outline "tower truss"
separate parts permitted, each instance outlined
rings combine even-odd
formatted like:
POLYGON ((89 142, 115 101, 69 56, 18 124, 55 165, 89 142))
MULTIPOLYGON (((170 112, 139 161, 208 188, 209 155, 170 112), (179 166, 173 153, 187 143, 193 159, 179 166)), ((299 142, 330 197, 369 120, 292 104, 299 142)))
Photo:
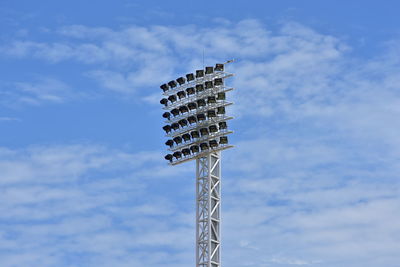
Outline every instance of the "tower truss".
POLYGON ((197 158, 196 163, 196 267, 221 267, 220 258, 221 253, 220 249, 221 241, 220 226, 221 220, 220 216, 221 202, 221 152, 215 152, 203 157, 197 158))

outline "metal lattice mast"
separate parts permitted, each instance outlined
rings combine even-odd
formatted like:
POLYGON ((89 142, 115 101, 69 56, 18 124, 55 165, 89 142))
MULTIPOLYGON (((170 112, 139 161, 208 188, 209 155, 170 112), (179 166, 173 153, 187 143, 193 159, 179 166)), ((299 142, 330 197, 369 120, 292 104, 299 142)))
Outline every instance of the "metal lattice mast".
POLYGON ((209 66, 171 81, 160 86, 163 91, 164 98, 159 101, 165 111, 162 116, 166 119, 163 129, 169 139, 165 143, 169 148, 170 153, 164 157, 172 166, 196 159, 196 267, 221 267, 221 241, 220 237, 221 223, 221 151, 234 147, 228 143, 228 135, 233 133, 228 127, 227 121, 234 119, 226 114, 226 107, 234 104, 226 100, 226 94, 234 89, 225 85, 225 79, 234 75, 225 71, 225 64, 233 62, 231 60, 224 63, 218 63, 214 66, 209 66))
POLYGON ((214 152, 216 153, 211 153, 204 157, 201 157, 196 160, 196 267, 220 267, 220 233, 221 183, 221 152, 214 152))

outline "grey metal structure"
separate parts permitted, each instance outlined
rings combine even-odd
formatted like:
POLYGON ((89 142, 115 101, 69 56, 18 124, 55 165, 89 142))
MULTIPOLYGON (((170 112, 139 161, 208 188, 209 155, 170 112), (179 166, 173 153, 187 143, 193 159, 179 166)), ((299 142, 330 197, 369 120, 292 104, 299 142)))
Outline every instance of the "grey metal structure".
POLYGON ((220 249, 221 241, 220 225, 221 220, 220 216, 221 202, 221 159, 220 152, 213 152, 215 153, 210 153, 205 157, 201 157, 196 160, 196 245, 196 267, 217 267, 221 266, 221 253, 220 249))
POLYGON ((166 143, 169 147, 170 154, 166 155, 165 159, 169 161, 172 166, 196 159, 196 267, 221 267, 221 261, 221 156, 221 151, 233 147, 229 145, 227 135, 232 133, 227 126, 227 121, 233 118, 226 115, 225 108, 233 103, 226 101, 226 93, 234 89, 225 85, 225 79, 234 75, 224 71, 224 65, 233 61, 228 62, 203 69, 186 75, 186 79, 181 77, 160 86, 165 97, 159 102, 165 106, 163 117, 166 118, 164 129, 166 133, 166 137, 170 138, 166 143))

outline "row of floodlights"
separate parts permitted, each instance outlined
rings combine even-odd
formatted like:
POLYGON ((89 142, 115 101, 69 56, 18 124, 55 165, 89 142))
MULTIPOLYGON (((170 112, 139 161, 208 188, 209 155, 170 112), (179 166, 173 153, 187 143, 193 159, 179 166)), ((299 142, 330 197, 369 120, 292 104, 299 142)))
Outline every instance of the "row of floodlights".
MULTIPOLYGON (((197 114, 192 116, 190 116, 186 119, 182 119, 177 122, 170 125, 166 124, 168 125, 163 126, 163 130, 168 134, 169 133, 173 130, 175 131, 179 129, 179 127, 183 127, 194 124, 194 123, 199 122, 205 121, 207 117, 210 118, 217 117, 217 114, 225 114, 225 110, 224 107, 219 107, 222 108, 220 112, 217 109, 217 113, 213 110, 208 110, 206 114, 204 113, 197 114)), ((219 122, 222 123, 224 122, 219 122)), ((221 129, 221 124, 220 127, 221 129)))
MULTIPOLYGON (((178 145, 182 143, 183 142, 187 142, 193 140, 193 141, 198 138, 209 135, 210 134, 219 132, 218 131, 218 126, 216 125, 211 125, 208 127, 200 128, 199 131, 195 130, 190 132, 191 133, 186 133, 181 136, 176 136, 175 138, 167 140, 165 144, 171 148, 173 148, 174 144, 178 145)), ((220 122, 219 125, 219 130, 223 130, 227 129, 227 126, 226 122, 220 122)))
POLYGON ((180 77, 167 83, 160 86, 161 89, 165 92, 178 86, 179 83, 180 87, 182 85, 186 83, 184 82, 190 82, 195 80, 196 79, 202 78, 206 75, 208 75, 214 73, 214 71, 223 71, 224 69, 224 64, 219 64, 219 63, 215 65, 215 67, 210 66, 205 68, 205 70, 196 70, 196 74, 192 73, 186 74, 186 78, 184 77, 180 77))
POLYGON ((166 154, 165 159, 171 162, 172 162, 174 157, 178 160, 182 158, 183 155, 185 157, 199 153, 200 151, 202 152, 207 151, 207 150, 216 148, 220 145, 224 145, 228 144, 228 139, 226 136, 222 136, 221 138, 220 136, 219 142, 216 140, 210 140, 207 144, 207 142, 202 143, 199 145, 193 145, 189 148, 182 149, 182 151, 177 151, 172 154, 166 154))
POLYGON ((176 95, 171 95, 167 98, 160 99, 160 103, 166 106, 168 106, 168 100, 172 103, 176 102, 179 99, 180 100, 186 97, 203 91, 206 89, 210 89, 214 87, 214 86, 218 86, 223 85, 223 81, 222 78, 218 78, 213 80, 215 81, 208 81, 203 84, 198 84, 194 87, 190 87, 185 90, 187 91, 181 90, 183 91, 178 91, 176 95))
MULTIPOLYGON (((172 109, 170 112, 163 112, 162 117, 166 119, 170 119, 171 118, 171 114, 175 117, 188 112, 194 110, 198 108, 204 107, 208 104, 216 104, 218 99, 219 100, 225 99, 225 97, 221 98, 220 98, 213 96, 209 96, 208 98, 204 99, 200 99, 195 102, 188 103, 187 105, 183 105, 177 108, 172 109)), ((225 107, 223 106, 217 108, 217 114, 225 114, 225 107)))

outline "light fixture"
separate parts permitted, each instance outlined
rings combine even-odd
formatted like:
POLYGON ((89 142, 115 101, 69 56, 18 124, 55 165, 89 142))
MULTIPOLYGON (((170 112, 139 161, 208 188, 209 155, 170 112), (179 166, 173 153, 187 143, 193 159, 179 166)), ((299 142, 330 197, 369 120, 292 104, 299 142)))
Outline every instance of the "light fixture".
POLYGON ((166 98, 164 98, 160 100, 160 104, 164 105, 166 108, 168 105, 168 99, 166 98))
POLYGON ((208 129, 206 128, 201 128, 200 131, 201 136, 204 136, 209 134, 208 129))
POLYGON ((197 104, 193 102, 189 102, 191 103, 187 103, 189 104, 187 105, 189 109, 189 110, 193 110, 197 108, 197 104))
POLYGON ((159 87, 164 91, 162 92, 165 92, 169 89, 167 84, 163 84, 159 87))
POLYGON ((177 85, 176 81, 172 80, 173 81, 168 82, 168 86, 172 88, 176 87, 177 85))
POLYGON ((190 149, 186 148, 182 150, 182 154, 185 156, 187 156, 191 154, 190 149))
POLYGON ((171 148, 173 147, 174 143, 175 142, 171 139, 168 140, 164 143, 171 148))
POLYGON ((216 99, 214 95, 212 96, 208 96, 207 102, 208 104, 212 104, 216 103, 216 99))
POLYGON ((166 133, 167 134, 171 132, 171 126, 170 125, 167 125, 163 126, 163 129, 166 133))
POLYGON ((218 78, 214 79, 214 84, 215 86, 219 86, 223 85, 223 79, 221 78, 218 78))
POLYGON ((213 70, 218 71, 224 71, 224 64, 220 64, 218 63, 215 65, 215 69, 213 70))
POLYGON ((175 108, 171 110, 171 114, 175 117, 179 115, 179 109, 175 108))
POLYGON ((228 144, 228 135, 232 133, 228 128, 227 121, 233 118, 226 114, 226 107, 232 104, 226 100, 226 93, 234 89, 225 84, 227 78, 234 76, 225 71, 225 65, 233 61, 228 61, 203 68, 187 74, 163 84, 159 87, 163 90, 164 97, 159 101, 165 111, 162 116, 165 120, 165 124, 162 128, 168 138, 165 143, 170 152, 163 157, 173 166, 191 160, 196 160, 196 229, 196 267, 202 267, 207 266, 220 267, 220 248, 221 244, 220 235, 220 195, 221 151, 234 146, 228 144))
POLYGON ((177 99, 176 95, 170 95, 168 98, 168 100, 172 103, 176 102, 177 100, 177 99))
POLYGON ((170 119, 171 115, 170 112, 164 112, 162 116, 167 119, 170 119))
POLYGON ((208 149, 208 144, 206 143, 201 143, 200 145, 200 149, 203 151, 208 149))
POLYGON ((196 87, 196 92, 198 93, 204 91, 204 85, 202 84, 197 84, 196 87))
POLYGON ((198 99, 197 102, 198 107, 202 107, 206 106, 206 102, 205 99, 198 99))
POLYGON ((218 142, 215 140, 210 140, 209 143, 210 148, 214 148, 218 147, 218 142))
POLYGON ((180 159, 182 157, 182 153, 179 151, 175 152, 174 151, 173 155, 176 159, 180 159))
POLYGON ((186 81, 184 77, 179 77, 176 81, 180 84, 178 85, 183 85, 185 82, 186 81))
POLYGON ((220 140, 219 143, 222 144, 228 144, 228 137, 226 136, 222 136, 221 138, 220 136, 220 140))
POLYGON ((196 93, 194 92, 196 92, 194 87, 190 87, 186 89, 187 95, 192 95, 196 93))
POLYGON ((211 81, 206 81, 205 84, 205 89, 209 89, 213 88, 213 82, 211 81))
POLYGON ((208 74, 212 74, 214 72, 214 68, 210 66, 209 66, 205 68, 205 73, 208 74))
POLYGON ((172 162, 173 158, 173 155, 171 154, 167 154, 165 157, 165 159, 171 162, 172 162))
POLYGON ((188 73, 190 74, 186 74, 186 78, 188 82, 193 81, 195 78, 193 73, 188 73))
POLYGON ((204 70, 196 70, 196 78, 199 78, 204 77, 204 70))
POLYGON ((176 93, 178 94, 177 95, 179 99, 183 99, 182 98, 186 97, 186 95, 185 91, 180 91, 176 93))
POLYGON ((226 99, 226 95, 225 92, 219 92, 217 95, 217 100, 225 100, 226 99))

